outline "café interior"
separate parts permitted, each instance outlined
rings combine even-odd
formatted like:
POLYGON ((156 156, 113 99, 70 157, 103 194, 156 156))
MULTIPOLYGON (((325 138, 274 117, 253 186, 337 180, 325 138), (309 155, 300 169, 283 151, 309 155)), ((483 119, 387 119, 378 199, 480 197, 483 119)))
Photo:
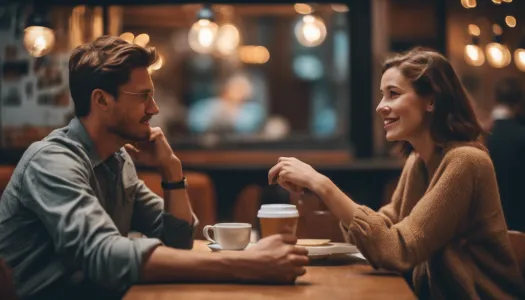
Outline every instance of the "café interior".
MULTIPOLYGON (((53 130, 67 125, 74 116, 74 105, 68 89, 68 60, 72 49, 103 35, 117 36, 130 43, 157 48, 159 59, 148 69, 155 88, 155 99, 160 111, 151 121, 151 126, 159 126, 182 164, 193 211, 199 220, 193 251, 209 251, 203 230, 206 225, 228 222, 251 224, 251 239, 260 237, 259 207, 265 204, 294 204, 299 212, 296 235, 298 239, 326 239, 333 243, 346 243, 338 219, 314 193, 295 194, 268 182, 268 172, 280 157, 297 157, 328 177, 347 195, 358 203, 376 210, 390 202, 405 162, 395 143, 386 141, 383 120, 375 111, 382 97, 380 91, 383 61, 392 54, 420 46, 437 50, 449 60, 472 99, 480 123, 489 130, 495 102, 495 83, 502 78, 513 77, 525 84, 525 2, 518 0, 374 0, 321 1, 302 3, 282 1, 221 1, 59 0, 42 1, 12 1, 0 6, 0 195, 6 187, 19 160, 29 145, 45 137, 53 130), (237 121, 220 113, 215 103, 227 101, 242 107, 237 121)), ((313 260, 306 276, 293 286, 217 284, 183 284, 139 285, 131 287, 123 299, 239 299, 286 299, 300 297, 307 299, 347 299, 351 297, 366 299, 417 299, 400 274, 373 269, 364 258, 334 259, 313 260)), ((138 176, 155 194, 162 195, 161 176, 152 166, 135 164, 138 176)), ((510 237, 520 267, 525 267, 525 234, 510 237)))

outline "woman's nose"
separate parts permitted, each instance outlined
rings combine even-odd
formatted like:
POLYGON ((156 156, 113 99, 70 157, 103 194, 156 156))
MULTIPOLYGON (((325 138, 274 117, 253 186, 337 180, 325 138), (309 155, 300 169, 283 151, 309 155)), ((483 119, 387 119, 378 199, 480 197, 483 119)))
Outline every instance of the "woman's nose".
POLYGON ((388 113, 390 109, 387 105, 386 106, 382 100, 377 107, 376 110, 376 112, 381 114, 388 113))

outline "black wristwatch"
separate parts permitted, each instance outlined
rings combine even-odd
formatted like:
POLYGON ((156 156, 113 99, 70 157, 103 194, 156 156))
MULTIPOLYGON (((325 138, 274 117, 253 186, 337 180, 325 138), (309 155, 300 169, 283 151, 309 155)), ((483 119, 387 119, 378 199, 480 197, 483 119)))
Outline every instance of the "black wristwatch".
POLYGON ((172 190, 183 189, 187 189, 188 186, 186 177, 182 177, 184 178, 180 181, 176 182, 169 182, 161 181, 161 185, 164 190, 172 190))

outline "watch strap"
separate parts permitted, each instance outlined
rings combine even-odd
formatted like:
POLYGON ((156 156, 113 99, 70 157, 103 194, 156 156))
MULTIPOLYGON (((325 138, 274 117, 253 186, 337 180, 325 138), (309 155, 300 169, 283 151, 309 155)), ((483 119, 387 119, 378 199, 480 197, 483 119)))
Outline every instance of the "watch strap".
POLYGON ((186 177, 182 177, 184 178, 180 181, 176 182, 171 182, 161 181, 161 185, 164 190, 172 190, 183 189, 187 188, 187 182, 186 177))

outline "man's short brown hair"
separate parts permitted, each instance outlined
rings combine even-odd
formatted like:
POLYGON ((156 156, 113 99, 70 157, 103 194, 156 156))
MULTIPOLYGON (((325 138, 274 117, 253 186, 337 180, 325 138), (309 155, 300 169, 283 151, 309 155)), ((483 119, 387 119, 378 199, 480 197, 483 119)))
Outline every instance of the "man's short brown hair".
POLYGON ((75 107, 75 113, 77 117, 86 117, 90 112, 90 101, 93 90, 98 89, 104 90, 118 99, 118 88, 129 81, 130 75, 133 69, 144 67, 146 68, 153 64, 157 58, 157 54, 155 48, 151 47, 145 48, 135 44, 131 44, 117 37, 111 36, 101 36, 94 41, 80 46, 73 50, 69 62, 69 83, 70 91, 75 107))

